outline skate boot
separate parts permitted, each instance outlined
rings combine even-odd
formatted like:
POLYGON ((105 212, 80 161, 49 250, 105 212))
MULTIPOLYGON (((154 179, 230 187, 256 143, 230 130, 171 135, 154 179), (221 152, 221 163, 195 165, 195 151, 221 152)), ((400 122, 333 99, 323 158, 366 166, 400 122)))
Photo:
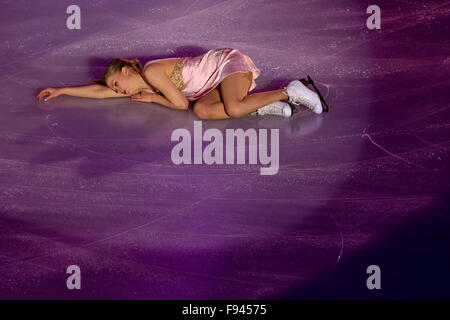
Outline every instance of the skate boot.
POLYGON ((291 117, 293 113, 293 109, 288 103, 281 101, 277 101, 262 107, 258 109, 254 112, 250 113, 250 115, 277 115, 285 117, 291 117))
POLYGON ((289 97, 288 100, 290 104, 294 105, 294 107, 298 107, 301 105, 305 106, 313 111, 314 113, 319 114, 323 111, 328 112, 328 106, 326 103, 310 77, 308 75, 308 80, 303 79, 291 81, 284 89, 283 93, 289 97), (310 84, 312 84, 316 92, 313 91, 306 87, 310 84), (327 107, 323 109, 323 105, 327 107))

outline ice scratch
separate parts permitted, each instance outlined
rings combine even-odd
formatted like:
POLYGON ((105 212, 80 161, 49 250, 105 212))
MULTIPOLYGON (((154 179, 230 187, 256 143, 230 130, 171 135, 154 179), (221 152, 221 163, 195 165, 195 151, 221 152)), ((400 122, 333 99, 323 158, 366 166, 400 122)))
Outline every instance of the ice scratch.
POLYGON ((367 130, 365 128, 361 137, 367 137, 372 143, 373 144, 388 154, 394 157, 407 163, 426 170, 432 170, 430 169, 412 162, 391 152, 384 148, 380 145, 375 142, 368 133, 364 132, 367 130))

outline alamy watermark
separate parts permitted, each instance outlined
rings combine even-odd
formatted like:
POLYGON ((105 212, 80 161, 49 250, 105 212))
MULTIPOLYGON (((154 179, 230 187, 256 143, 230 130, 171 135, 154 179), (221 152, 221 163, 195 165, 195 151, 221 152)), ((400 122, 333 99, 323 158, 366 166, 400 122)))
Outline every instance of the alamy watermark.
POLYGON ((66 273, 71 275, 67 278, 66 283, 66 285, 69 290, 77 289, 81 289, 81 270, 79 266, 75 265, 71 265, 67 267, 66 273))
POLYGON ((381 11, 379 6, 375 5, 371 5, 367 8, 366 12, 367 14, 371 14, 367 19, 366 24, 367 28, 371 30, 376 29, 381 29, 381 11))
POLYGON ((245 164, 247 151, 246 144, 246 138, 248 138, 248 164, 257 164, 258 158, 260 164, 268 167, 260 168, 260 175, 273 175, 277 173, 279 169, 279 129, 270 129, 270 156, 268 152, 268 130, 251 128, 244 131, 243 129, 226 129, 225 134, 225 147, 224 144, 224 137, 222 133, 219 129, 212 128, 208 129, 203 133, 202 126, 202 121, 195 120, 194 123, 194 136, 192 141, 191 133, 187 129, 181 128, 175 129, 171 135, 171 141, 179 141, 171 150, 171 159, 174 164, 200 164, 204 163, 209 165, 213 164, 245 164), (203 150, 203 141, 210 142, 203 150), (193 145, 193 160, 192 157, 192 143, 193 145), (235 146, 237 151, 235 158, 235 146), (225 152, 225 163, 224 162, 224 150, 225 152))
POLYGON ((77 5, 71 5, 67 7, 66 13, 71 15, 66 19, 66 24, 67 28, 71 30, 76 29, 81 29, 81 10, 79 6, 77 5))
POLYGON ((371 265, 367 267, 366 272, 366 273, 371 275, 366 279, 366 285, 369 290, 377 289, 381 289, 381 270, 379 266, 377 265, 371 265))

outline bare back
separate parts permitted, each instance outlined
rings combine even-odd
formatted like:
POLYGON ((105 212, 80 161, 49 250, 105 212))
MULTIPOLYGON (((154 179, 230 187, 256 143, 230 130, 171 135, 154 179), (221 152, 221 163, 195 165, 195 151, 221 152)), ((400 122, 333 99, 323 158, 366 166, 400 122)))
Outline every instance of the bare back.
MULTIPOLYGON (((170 77, 173 71, 175 66, 180 60, 185 58, 165 58, 161 59, 151 60, 144 65, 144 71, 151 64, 157 64, 161 66, 162 66, 163 70, 167 77, 171 78, 170 77)), ((155 88, 155 91, 158 92, 160 91, 155 88)))
POLYGON ((159 59, 150 61, 145 64, 144 69, 151 64, 157 64, 163 66, 163 69, 168 77, 169 77, 173 70, 176 64, 181 58, 165 58, 163 59, 159 59))

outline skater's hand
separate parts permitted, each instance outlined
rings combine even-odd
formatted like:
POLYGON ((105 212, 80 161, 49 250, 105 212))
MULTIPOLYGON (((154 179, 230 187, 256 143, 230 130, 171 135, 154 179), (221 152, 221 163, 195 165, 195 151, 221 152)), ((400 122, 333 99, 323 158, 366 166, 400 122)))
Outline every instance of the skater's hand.
POLYGON ((57 97, 62 94, 61 89, 57 88, 47 88, 43 90, 37 95, 37 97, 39 100, 40 102, 43 98, 45 102, 49 100, 57 97))
POLYGON ((139 92, 139 93, 132 95, 131 98, 133 101, 144 102, 153 102, 154 97, 159 95, 157 93, 139 92))

